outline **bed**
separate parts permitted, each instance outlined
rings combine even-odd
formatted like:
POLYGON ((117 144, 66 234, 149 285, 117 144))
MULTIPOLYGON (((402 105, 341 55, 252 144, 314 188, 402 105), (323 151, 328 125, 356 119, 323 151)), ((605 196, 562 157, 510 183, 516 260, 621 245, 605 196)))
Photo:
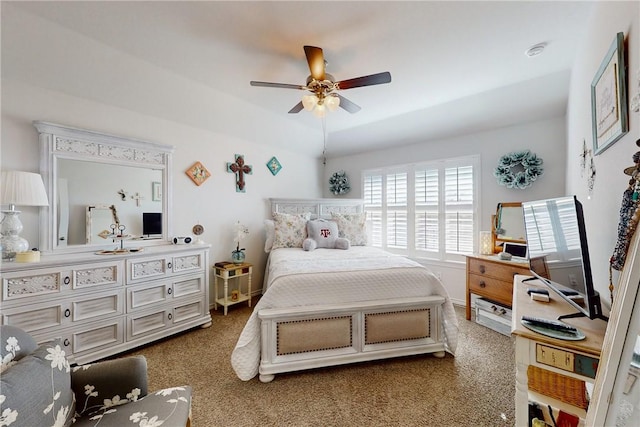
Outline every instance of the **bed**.
MULTIPOLYGON (((262 296, 247 322, 232 353, 231 362, 236 375, 242 380, 250 380, 258 374, 261 382, 272 381, 275 374, 321 367, 410 355, 430 353, 437 357, 444 357, 446 351, 455 355, 458 327, 453 306, 442 283, 424 266, 403 256, 395 255, 367 245, 357 235, 347 234, 355 244, 347 250, 324 248, 306 251, 299 247, 273 247, 268 257, 262 296)), ((303 217, 299 226, 308 218, 362 218, 362 201, 348 199, 292 200, 271 199, 272 213, 303 217)))

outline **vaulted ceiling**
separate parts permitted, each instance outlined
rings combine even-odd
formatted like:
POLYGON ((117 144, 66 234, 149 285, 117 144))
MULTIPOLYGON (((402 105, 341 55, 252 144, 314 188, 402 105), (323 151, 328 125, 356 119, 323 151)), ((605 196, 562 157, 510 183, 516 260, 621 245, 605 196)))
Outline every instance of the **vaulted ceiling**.
POLYGON ((443 138, 564 114, 573 59, 592 9, 592 2, 538 1, 413 1, 409 2, 299 1, 232 2, 212 1, 176 2, 93 2, 11 2, 13 6, 175 74, 247 102, 293 123, 318 130, 322 123, 309 112, 286 114, 305 94, 300 90, 251 87, 248 81, 255 80, 304 85, 309 72, 302 45, 318 46, 324 50, 327 71, 340 80, 386 71, 392 74, 392 83, 341 91, 342 95, 363 108, 359 113, 351 114, 341 109, 328 115, 326 121, 332 156, 443 138), (547 43, 541 56, 527 57, 524 52, 537 43, 547 43))

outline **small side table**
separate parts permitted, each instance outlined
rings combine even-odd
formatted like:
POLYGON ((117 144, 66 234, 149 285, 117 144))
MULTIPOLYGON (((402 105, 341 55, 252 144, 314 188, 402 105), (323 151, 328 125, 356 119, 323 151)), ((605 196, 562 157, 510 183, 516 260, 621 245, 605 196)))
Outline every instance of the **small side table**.
POLYGON ((243 302, 248 300, 248 306, 251 307, 252 266, 252 264, 248 263, 236 264, 228 262, 217 262, 213 267, 215 276, 214 291, 214 309, 217 309, 218 303, 224 307, 224 315, 227 315, 228 306, 243 302), (228 283, 230 278, 234 278, 238 279, 244 276, 248 276, 248 287, 246 295, 240 292, 240 280, 236 280, 236 289, 231 291, 238 296, 229 295, 228 283), (219 280, 217 279, 222 279, 224 287, 222 297, 218 297, 218 290, 219 280))

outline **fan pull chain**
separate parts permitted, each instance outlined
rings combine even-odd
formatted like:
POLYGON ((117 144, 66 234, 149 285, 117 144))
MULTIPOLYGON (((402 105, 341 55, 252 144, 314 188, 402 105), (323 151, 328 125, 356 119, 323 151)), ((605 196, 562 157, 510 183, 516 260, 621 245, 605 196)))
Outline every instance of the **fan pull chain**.
POLYGON ((322 121, 323 139, 323 150, 322 154, 323 158, 323 165, 327 166, 326 165, 326 142, 327 138, 326 121, 326 116, 323 116, 321 120, 322 121))

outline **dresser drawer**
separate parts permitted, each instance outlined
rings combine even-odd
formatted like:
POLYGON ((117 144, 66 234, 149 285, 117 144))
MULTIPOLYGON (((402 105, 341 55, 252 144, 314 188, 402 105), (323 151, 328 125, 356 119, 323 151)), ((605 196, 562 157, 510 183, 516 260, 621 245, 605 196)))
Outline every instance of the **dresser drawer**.
POLYGON ((471 258, 468 263, 468 273, 485 276, 512 283, 513 279, 516 274, 530 274, 529 266, 525 264, 521 265, 523 266, 493 262, 481 259, 471 258))
POLYGON ((467 279, 469 292, 483 296, 491 300, 502 303, 510 307, 512 303, 513 286, 512 282, 507 282, 480 275, 473 274, 469 274, 467 279))

